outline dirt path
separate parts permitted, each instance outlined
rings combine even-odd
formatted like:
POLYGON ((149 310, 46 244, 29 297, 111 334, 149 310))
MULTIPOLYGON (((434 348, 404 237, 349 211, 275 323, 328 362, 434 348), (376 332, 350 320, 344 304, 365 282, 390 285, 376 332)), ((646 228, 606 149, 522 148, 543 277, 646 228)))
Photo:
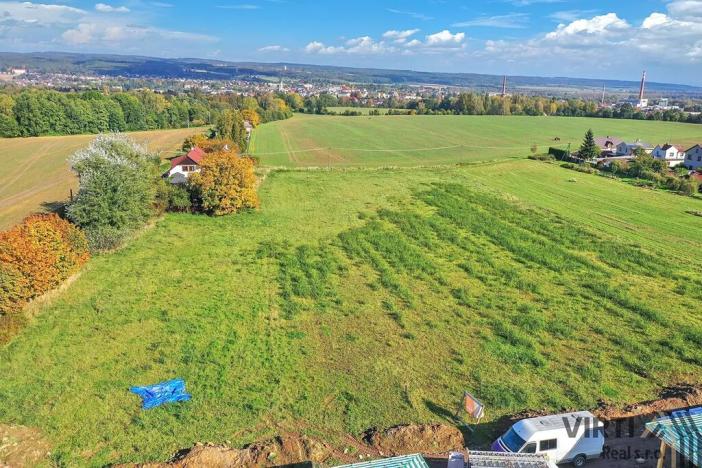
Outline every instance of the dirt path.
POLYGON ((50 446, 38 430, 22 426, 0 425, 0 468, 17 468, 38 466, 47 462, 47 458, 50 453, 50 446))

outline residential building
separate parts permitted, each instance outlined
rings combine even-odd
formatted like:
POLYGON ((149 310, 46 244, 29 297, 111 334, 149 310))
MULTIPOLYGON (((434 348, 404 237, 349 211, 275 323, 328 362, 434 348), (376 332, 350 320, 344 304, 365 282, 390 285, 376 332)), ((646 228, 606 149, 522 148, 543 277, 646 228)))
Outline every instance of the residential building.
POLYGON ((684 163, 685 159, 685 151, 682 147, 668 144, 663 145, 658 145, 651 153, 655 159, 663 160, 667 162, 669 167, 675 167, 684 163))
POLYGON ((175 158, 171 160, 171 167, 164 177, 168 178, 171 183, 176 184, 181 184, 185 183, 191 174, 201 171, 200 163, 205 154, 203 150, 197 147, 195 147, 186 154, 175 158))
POLYGON ((603 153, 614 154, 617 150, 617 146, 624 141, 619 138, 607 136, 608 137, 601 137, 595 138, 595 142, 602 152, 603 153))
POLYGON ((616 154, 620 156, 632 156, 638 148, 643 148, 646 152, 650 154, 654 148, 650 145, 640 140, 635 140, 637 141, 631 143, 627 142, 622 142, 617 145, 617 150, 616 154))
POLYGON ((702 168, 702 145, 698 144, 685 151, 685 158, 684 165, 691 169, 698 169, 702 168))

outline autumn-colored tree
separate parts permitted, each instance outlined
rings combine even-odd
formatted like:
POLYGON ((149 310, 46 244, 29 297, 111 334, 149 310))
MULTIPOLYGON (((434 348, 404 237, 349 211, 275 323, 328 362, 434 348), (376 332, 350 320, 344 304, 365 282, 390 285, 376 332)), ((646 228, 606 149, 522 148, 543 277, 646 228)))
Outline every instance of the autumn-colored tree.
POLYGON ((203 148, 204 144, 208 141, 208 137, 203 134, 195 134, 190 136, 185 139, 182 146, 182 150, 187 152, 191 150, 192 148, 197 147, 203 148))
POLYGON ((54 288, 76 271, 89 257, 87 240, 82 231, 72 224, 54 214, 32 216, 8 231, 0 232, 0 316, 20 310, 31 299, 54 288))
POLYGON ((206 153, 227 152, 236 150, 236 145, 231 139, 227 138, 214 138, 206 140, 199 145, 198 146, 206 153))
POLYGON ((249 122, 254 128, 259 126, 261 122, 261 118, 259 114, 255 110, 245 109, 241 113, 244 120, 249 122))
POLYGON ((249 158, 241 157, 233 151, 226 152, 222 151, 205 155, 201 162, 201 171, 192 175, 189 182, 191 188, 196 197, 200 200, 202 210, 210 214, 218 216, 234 213, 247 208, 256 208, 259 202, 256 190, 256 177, 254 171, 254 162, 249 158))
POLYGON ((236 148, 240 151, 245 151, 247 143, 247 136, 244 124, 244 119, 241 112, 237 111, 228 110, 219 115, 216 125, 216 132, 219 138, 226 138, 230 139, 236 144, 236 148))

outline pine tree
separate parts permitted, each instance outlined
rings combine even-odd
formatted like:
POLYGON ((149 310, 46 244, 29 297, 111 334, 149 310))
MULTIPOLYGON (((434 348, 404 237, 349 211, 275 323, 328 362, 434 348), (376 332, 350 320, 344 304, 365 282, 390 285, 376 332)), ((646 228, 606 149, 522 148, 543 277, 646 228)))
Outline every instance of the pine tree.
POLYGON ((580 147, 579 154, 580 158, 587 161, 597 158, 600 154, 600 150, 595 142, 593 131, 589 129, 586 134, 582 146, 580 147))

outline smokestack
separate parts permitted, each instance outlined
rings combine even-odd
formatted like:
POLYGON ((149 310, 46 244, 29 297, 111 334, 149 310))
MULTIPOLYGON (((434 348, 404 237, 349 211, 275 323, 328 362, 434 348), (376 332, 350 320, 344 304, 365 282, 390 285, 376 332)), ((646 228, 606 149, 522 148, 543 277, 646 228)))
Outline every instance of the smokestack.
POLYGON ((643 71, 642 79, 641 81, 639 97, 639 101, 642 101, 644 98, 645 87, 646 79, 646 71, 643 71))
POLYGON ((507 77, 506 74, 503 78, 502 93, 502 97, 506 96, 507 88, 507 77))
POLYGON ((605 102, 606 84, 603 84, 602 95, 601 102, 601 106, 604 107, 605 103, 605 102))

